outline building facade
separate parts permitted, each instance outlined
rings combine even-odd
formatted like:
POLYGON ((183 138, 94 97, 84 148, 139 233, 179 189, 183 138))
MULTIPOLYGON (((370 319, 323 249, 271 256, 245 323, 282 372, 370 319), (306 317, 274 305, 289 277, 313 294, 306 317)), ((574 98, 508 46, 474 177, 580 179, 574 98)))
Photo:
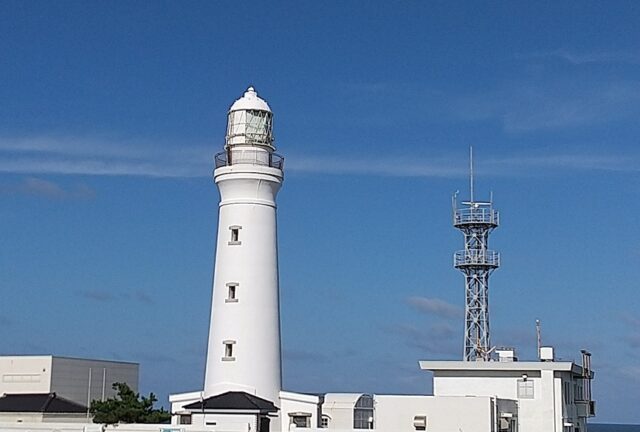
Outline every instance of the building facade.
POLYGON ((49 355, 42 356, 0 356, 0 394, 33 394, 54 393, 69 400, 86 406, 93 400, 102 400, 115 396, 116 392, 112 388, 112 384, 116 382, 123 382, 128 384, 134 391, 138 392, 139 368, 139 363, 72 358, 49 355))

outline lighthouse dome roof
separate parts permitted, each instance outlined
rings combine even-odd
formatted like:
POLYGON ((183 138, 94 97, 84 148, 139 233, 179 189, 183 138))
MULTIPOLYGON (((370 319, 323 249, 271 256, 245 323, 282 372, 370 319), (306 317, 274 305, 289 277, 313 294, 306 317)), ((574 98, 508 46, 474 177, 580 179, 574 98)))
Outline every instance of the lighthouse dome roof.
POLYGON ((253 87, 249 87, 241 98, 237 99, 231 106, 229 110, 230 112, 242 110, 255 110, 272 112, 267 102, 258 96, 257 93, 253 87))

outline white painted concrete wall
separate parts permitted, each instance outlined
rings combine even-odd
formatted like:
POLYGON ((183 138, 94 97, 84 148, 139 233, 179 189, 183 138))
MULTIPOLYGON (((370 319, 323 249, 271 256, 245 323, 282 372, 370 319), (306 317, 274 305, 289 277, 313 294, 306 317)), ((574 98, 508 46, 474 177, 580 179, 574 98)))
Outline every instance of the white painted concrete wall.
POLYGON ((492 410, 491 397, 450 397, 416 396, 375 395, 375 418, 376 430, 382 432, 416 432, 413 422, 415 416, 427 416, 427 431, 448 432, 492 432, 492 410))
POLYGON ((282 391, 280 394, 280 408, 281 430, 283 432, 298 430, 291 423, 291 414, 303 413, 310 414, 309 423, 311 428, 315 428, 319 426, 319 404, 320 398, 317 396, 282 391))
MULTIPOLYGON (((253 432, 257 431, 257 416, 248 414, 242 415, 241 414, 235 415, 207 414, 194 414, 192 417, 192 423, 189 427, 197 427, 214 431, 227 432, 253 432)), ((181 427, 186 425, 180 425, 181 427)))
POLYGON ((15 412, 0 412, 0 423, 78 423, 86 423, 88 419, 87 414, 76 414, 54 413, 39 413, 27 412, 23 413, 15 412))
POLYGON ((179 427, 163 424, 125 424, 106 426, 101 424, 87 423, 4 423, 0 422, 0 431, 5 432, 212 432, 213 428, 206 428, 195 426, 184 425, 179 427))
POLYGON ((354 419, 354 413, 353 413, 355 404, 362 394, 363 393, 327 393, 324 398, 324 402, 322 406, 322 414, 328 416, 330 419, 329 428, 339 430, 343 429, 348 430, 353 429, 354 419))
POLYGON ((494 396, 504 399, 513 399, 518 401, 519 409, 518 415, 520 432, 563 432, 565 422, 572 423, 574 427, 579 425, 582 431, 586 430, 586 419, 577 419, 574 403, 565 404, 563 398, 563 380, 571 380, 571 373, 550 370, 534 371, 494 371, 486 372, 486 376, 478 376, 480 372, 471 370, 467 371, 444 372, 440 371, 435 372, 433 380, 434 396, 473 395, 494 396), (517 392, 518 382, 526 372, 527 380, 531 380, 534 384, 534 399, 519 399, 517 392))
POLYGON ((48 393, 51 391, 51 372, 52 356, 0 356, 0 394, 48 393))
POLYGON ((219 168, 215 172, 215 179, 220 191, 221 197, 213 288, 213 298, 204 390, 206 397, 231 390, 245 391, 274 402, 278 400, 281 383, 280 332, 275 198, 282 180, 282 172, 273 168, 237 165, 219 168), (239 244, 230 244, 231 226, 239 226, 239 244), (228 283, 237 283, 235 302, 228 302, 228 283), (233 341, 233 359, 227 359, 225 355, 225 341, 233 341))

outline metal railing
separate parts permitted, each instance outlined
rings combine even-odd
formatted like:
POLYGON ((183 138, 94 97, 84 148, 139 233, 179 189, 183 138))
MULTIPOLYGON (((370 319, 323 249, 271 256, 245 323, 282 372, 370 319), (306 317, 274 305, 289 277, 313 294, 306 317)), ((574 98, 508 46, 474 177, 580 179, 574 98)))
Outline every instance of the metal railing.
POLYGON ((489 207, 470 207, 464 208, 456 209, 454 213, 454 225, 456 226, 466 224, 488 224, 496 226, 499 224, 499 212, 489 207))
POLYGON ((214 158, 216 168, 239 164, 246 164, 262 166, 266 166, 282 170, 284 166, 284 157, 278 154, 268 152, 261 150, 254 150, 249 149, 245 150, 234 150, 217 153, 214 158))
POLYGON ((455 252, 454 257, 454 267, 480 266, 484 266, 496 268, 500 266, 500 255, 497 251, 489 250, 485 251, 481 250, 464 250, 455 252))

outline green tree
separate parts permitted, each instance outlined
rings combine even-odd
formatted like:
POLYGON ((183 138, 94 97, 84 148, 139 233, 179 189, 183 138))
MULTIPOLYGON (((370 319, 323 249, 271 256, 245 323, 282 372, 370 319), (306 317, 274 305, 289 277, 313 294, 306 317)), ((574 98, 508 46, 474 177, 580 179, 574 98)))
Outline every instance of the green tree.
POLYGON ((153 405, 157 400, 156 396, 151 392, 148 398, 144 396, 140 397, 139 393, 135 393, 126 383, 113 383, 112 388, 117 391, 117 395, 104 401, 94 400, 90 406, 90 412, 93 416, 93 423, 100 423, 110 424, 123 423, 163 423, 170 419, 171 414, 162 408, 154 410, 153 405))

